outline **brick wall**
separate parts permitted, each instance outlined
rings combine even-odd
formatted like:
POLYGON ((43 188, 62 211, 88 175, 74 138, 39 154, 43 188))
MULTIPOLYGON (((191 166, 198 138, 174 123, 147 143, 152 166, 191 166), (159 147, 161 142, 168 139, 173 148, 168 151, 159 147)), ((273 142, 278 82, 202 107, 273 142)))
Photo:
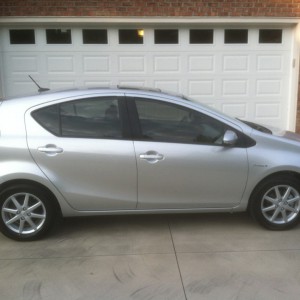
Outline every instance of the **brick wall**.
POLYGON ((250 17, 259 16, 263 17, 267 16, 274 17, 300 17, 300 0, 97 0, 62 0, 58 1, 54 0, 0 0, 0 16, 246 16, 250 17))

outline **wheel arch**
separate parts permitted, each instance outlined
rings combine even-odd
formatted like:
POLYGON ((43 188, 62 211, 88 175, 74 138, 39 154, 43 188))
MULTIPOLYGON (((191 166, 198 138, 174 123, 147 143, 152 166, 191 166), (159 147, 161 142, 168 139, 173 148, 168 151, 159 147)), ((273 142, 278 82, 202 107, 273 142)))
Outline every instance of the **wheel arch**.
POLYGON ((60 214, 60 216, 62 216, 62 212, 61 207, 57 198, 55 195, 49 188, 42 184, 38 182, 32 180, 24 179, 13 179, 15 180, 10 180, 1 184, 0 187, 0 192, 4 191, 4 190, 17 185, 29 185, 39 189, 47 194, 48 198, 49 196, 53 202, 56 212, 60 214))
POLYGON ((259 189, 263 184, 273 178, 279 177, 283 177, 285 176, 289 177, 293 177, 299 180, 300 182, 300 173, 298 173, 294 171, 280 171, 271 174, 262 179, 260 182, 258 182, 252 191, 249 197, 249 199, 247 207, 247 211, 250 211, 253 199, 253 196, 259 189))

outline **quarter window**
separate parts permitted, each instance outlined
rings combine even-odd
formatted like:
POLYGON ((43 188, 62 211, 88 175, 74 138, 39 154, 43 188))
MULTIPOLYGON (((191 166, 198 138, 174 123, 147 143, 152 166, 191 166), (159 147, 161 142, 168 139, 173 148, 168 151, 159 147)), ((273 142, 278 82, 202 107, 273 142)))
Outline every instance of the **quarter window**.
POLYGON ((47 130, 55 135, 59 136, 61 131, 60 128, 59 106, 60 105, 53 105, 45 108, 40 109, 32 113, 32 117, 42 126, 47 130))
POLYGON ((225 132, 225 125, 217 120, 193 110, 172 104, 158 102, 154 100, 136 99, 135 101, 138 115, 142 140, 162 142, 188 143, 195 144, 202 144, 221 145, 223 136, 225 132))
POLYGON ((119 139, 123 137, 122 130, 122 124, 119 111, 119 101, 114 97, 100 98, 93 98, 82 100, 68 102, 44 108, 33 112, 32 116, 37 122, 47 130, 56 135, 64 137, 90 138, 119 139))

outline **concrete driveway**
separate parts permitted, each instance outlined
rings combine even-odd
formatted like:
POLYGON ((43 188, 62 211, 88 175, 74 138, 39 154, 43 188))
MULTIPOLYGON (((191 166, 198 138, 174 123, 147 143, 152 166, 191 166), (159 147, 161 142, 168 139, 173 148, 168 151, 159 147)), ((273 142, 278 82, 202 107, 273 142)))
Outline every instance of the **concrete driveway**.
POLYGON ((22 243, 11 241, 0 234, 0 300, 38 300, 43 299, 64 300, 75 299, 89 300, 164 299, 177 300, 222 299, 273 299, 299 299, 300 291, 300 226, 293 230, 282 232, 268 231, 260 227, 245 214, 203 214, 195 215, 109 216, 95 218, 73 219, 66 219, 62 227, 42 241, 22 243))

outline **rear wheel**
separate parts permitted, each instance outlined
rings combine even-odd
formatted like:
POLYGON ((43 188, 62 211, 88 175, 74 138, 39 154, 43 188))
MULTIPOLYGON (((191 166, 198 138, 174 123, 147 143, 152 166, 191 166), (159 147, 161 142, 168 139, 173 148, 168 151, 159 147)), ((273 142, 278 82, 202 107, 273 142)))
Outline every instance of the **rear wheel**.
POLYGON ((292 176, 281 176, 269 179, 259 186, 253 194, 250 201, 250 205, 251 213, 260 224, 269 229, 274 230, 282 230, 292 228, 298 224, 300 215, 300 181, 292 176))
POLYGON ((43 190, 27 185, 16 185, 18 186, 11 187, 1 192, 0 197, 1 216, 0 221, 0 228, 3 234, 13 239, 21 241, 34 240, 42 237, 48 232, 53 224, 55 208, 52 201, 53 199, 46 194, 43 190))

